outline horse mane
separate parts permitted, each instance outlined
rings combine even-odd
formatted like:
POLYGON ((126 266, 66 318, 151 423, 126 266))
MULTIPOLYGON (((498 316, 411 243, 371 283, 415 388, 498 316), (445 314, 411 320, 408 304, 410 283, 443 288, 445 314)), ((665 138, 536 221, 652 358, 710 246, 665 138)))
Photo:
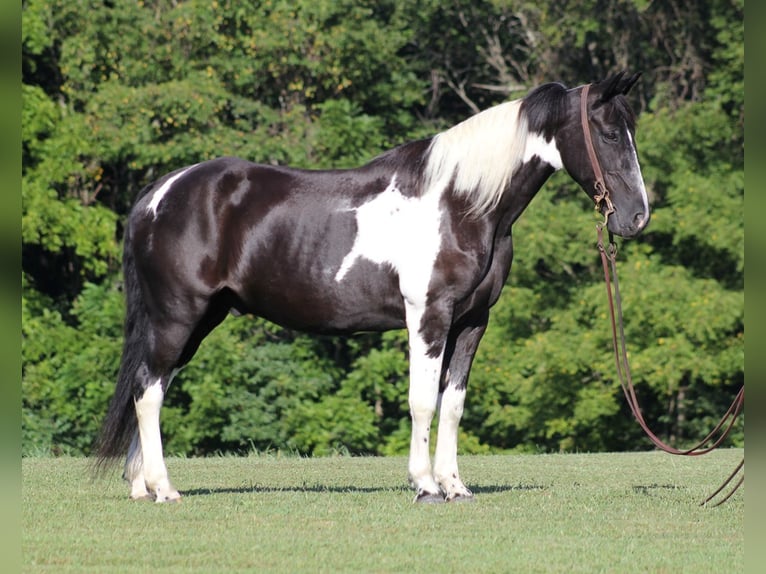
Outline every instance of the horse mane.
POLYGON ((452 181, 453 194, 465 198, 470 204, 469 213, 478 214, 487 212, 496 206, 509 183, 513 172, 520 162, 525 148, 527 132, 526 118, 519 114, 521 100, 515 100, 492 107, 473 116, 449 129, 434 136, 428 149, 428 155, 424 172, 426 193, 436 187, 443 188, 452 181))
POLYGON ((531 133, 542 133, 546 139, 552 138, 556 130, 564 121, 567 111, 566 95, 567 89, 563 84, 557 82, 541 85, 533 90, 523 99, 522 110, 527 117, 528 127, 531 133))
POLYGON ((562 84, 554 83, 538 87, 523 98, 497 105, 475 115, 449 129, 434 136, 429 147, 424 173, 425 193, 434 188, 442 188, 452 182, 452 193, 467 200, 469 204, 468 214, 481 215, 496 207, 510 183, 513 172, 523 160, 528 133, 543 133, 548 140, 564 118, 566 89, 562 84))

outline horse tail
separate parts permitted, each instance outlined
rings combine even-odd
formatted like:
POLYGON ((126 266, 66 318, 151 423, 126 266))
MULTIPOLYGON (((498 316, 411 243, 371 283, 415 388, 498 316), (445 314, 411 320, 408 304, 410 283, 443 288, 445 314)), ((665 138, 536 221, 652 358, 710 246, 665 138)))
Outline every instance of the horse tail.
POLYGON ((114 464, 118 458, 126 454, 137 428, 137 419, 134 405, 142 390, 140 383, 140 370, 145 368, 148 352, 149 314, 142 294, 134 257, 129 224, 126 228, 123 250, 124 291, 126 299, 126 314, 124 328, 124 339, 121 362, 115 391, 112 397, 95 446, 95 471, 103 471, 114 464))

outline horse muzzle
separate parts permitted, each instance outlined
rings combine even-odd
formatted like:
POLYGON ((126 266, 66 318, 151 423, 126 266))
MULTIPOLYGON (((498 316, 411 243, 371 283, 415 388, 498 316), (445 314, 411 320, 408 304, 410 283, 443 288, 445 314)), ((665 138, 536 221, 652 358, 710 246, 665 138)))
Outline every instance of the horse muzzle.
POLYGON ((627 218, 622 217, 619 209, 607 215, 607 229, 614 234, 624 238, 632 238, 637 236, 645 229, 649 222, 651 217, 650 212, 642 210, 638 212, 634 212, 633 215, 627 218))

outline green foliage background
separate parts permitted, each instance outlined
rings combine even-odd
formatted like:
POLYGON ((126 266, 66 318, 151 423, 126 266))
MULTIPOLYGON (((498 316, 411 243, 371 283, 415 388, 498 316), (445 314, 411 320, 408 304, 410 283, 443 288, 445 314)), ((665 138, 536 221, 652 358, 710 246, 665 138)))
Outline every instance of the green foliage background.
MULTIPOLYGON (((88 453, 114 386, 121 347, 123 306, 120 269, 122 224, 140 187, 177 167, 222 155, 236 155, 259 162, 307 167, 356 166, 396 144, 440 131, 474 112, 555 79, 575 86, 624 68, 644 72, 630 98, 639 115, 638 150, 655 213, 643 237, 621 245, 620 272, 632 369, 648 417, 668 441, 681 445, 706 434, 744 380, 744 1, 652 2, 641 0, 382 2, 342 0, 167 2, 26 0, 22 12, 22 453, 88 453)), ((472 372, 461 439, 463 452, 632 450, 649 447, 627 412, 615 377, 589 201, 564 173, 550 180, 514 228, 516 256, 508 284, 495 310, 472 372)), ((275 449, 318 454, 333 452, 396 454, 408 449, 406 338, 401 332, 338 339, 306 337, 252 317, 229 318, 211 335, 171 387, 162 416, 167 452, 185 454, 275 449)), ((731 441, 744 444, 743 421, 731 441)))

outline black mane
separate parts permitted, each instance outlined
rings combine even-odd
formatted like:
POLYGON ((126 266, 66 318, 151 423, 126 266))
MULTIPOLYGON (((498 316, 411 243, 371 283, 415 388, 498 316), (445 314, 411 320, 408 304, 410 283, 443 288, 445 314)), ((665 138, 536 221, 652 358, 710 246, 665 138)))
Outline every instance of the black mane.
POLYGON ((542 85, 532 90, 523 99, 521 110, 526 115, 529 131, 533 133, 543 133, 546 139, 552 138, 556 129, 563 121, 566 115, 566 97, 567 87, 561 83, 555 82, 542 85))
MULTIPOLYGON (((567 114, 567 87, 559 81, 542 85, 532 90, 523 98, 522 111, 526 116, 530 133, 542 133, 546 139, 550 139, 564 120, 567 114)), ((610 83, 594 106, 598 106, 609 102, 613 104, 615 112, 623 118, 631 132, 635 132, 636 118, 624 94, 635 81, 635 77, 623 79, 621 74, 616 77, 606 81, 610 83)))

